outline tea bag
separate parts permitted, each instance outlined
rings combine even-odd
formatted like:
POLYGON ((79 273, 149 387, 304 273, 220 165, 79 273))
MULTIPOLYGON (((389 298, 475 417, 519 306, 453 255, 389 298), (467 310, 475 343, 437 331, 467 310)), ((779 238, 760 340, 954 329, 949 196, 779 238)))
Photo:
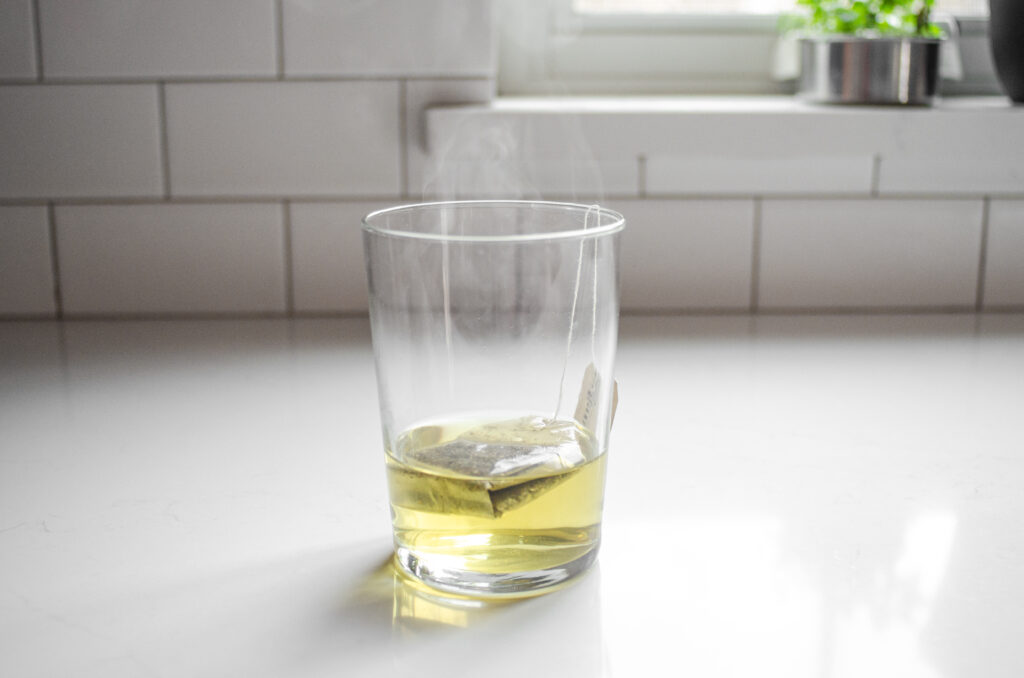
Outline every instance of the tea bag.
POLYGON ((584 434, 573 422, 555 421, 535 416, 486 423, 468 430, 448 442, 404 453, 405 459, 418 467, 480 478, 502 477, 558 471, 570 468, 585 461, 580 442, 584 434))
POLYGON ((449 441, 403 452, 402 457, 409 467, 393 469, 392 488, 398 491, 397 504, 425 511, 484 517, 498 517, 531 501, 571 477, 588 458, 589 436, 573 422, 552 420, 537 416, 490 422, 470 429, 449 441))

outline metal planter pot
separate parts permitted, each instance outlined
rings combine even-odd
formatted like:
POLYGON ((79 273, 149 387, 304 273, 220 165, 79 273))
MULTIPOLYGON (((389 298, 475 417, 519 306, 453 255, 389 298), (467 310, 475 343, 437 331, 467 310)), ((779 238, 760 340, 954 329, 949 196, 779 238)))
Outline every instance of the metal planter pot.
POLYGON ((841 36, 801 39, 801 73, 798 83, 798 95, 807 100, 821 103, 929 105, 935 97, 938 80, 939 51, 941 40, 924 38, 861 38, 841 36))

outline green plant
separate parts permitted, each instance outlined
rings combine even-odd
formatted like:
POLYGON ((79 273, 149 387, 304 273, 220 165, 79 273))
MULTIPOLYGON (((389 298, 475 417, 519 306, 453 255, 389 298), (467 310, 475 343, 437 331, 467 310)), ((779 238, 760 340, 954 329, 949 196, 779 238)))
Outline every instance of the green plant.
POLYGON ((796 0, 800 13, 786 21, 786 27, 813 34, 837 34, 864 37, 942 37, 942 30, 929 19, 934 0, 796 0))

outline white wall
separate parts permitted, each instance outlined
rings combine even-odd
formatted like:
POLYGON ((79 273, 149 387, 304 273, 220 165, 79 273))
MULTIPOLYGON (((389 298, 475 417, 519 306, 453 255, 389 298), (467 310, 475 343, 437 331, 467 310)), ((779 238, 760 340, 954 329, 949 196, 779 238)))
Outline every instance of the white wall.
POLYGON ((791 103, 768 103, 754 115, 725 107, 636 115, 577 109, 581 125, 564 115, 479 106, 484 126, 468 127, 442 109, 425 117, 427 107, 489 101, 496 75, 490 2, 480 0, 0 0, 0 317, 67 317, 165 314, 283 314, 362 312, 366 305, 358 218, 372 209, 428 195, 519 195, 605 201, 624 212, 629 222, 623 244, 623 306, 628 310, 672 311, 891 310, 959 310, 1024 307, 1024 111, 999 104, 899 113, 849 109, 840 114, 793 112, 791 103), (517 162, 488 175, 471 152, 456 187, 433 171, 459 133, 475 144, 499 121, 517 147, 517 162))
POLYGON ((368 210, 410 199, 408 168, 416 163, 419 111, 433 102, 487 101, 492 95, 495 71, 490 2, 475 0, 176 0, 170 3, 153 0, 0 0, 0 317, 153 314, 287 313, 310 311, 358 311, 366 308, 358 220, 368 210))

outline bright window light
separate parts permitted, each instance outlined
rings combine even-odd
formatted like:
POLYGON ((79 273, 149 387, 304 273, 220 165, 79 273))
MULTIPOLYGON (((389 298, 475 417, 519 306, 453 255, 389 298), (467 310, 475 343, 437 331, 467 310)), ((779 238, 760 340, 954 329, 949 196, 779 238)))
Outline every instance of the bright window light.
MULTIPOLYGON (((605 14, 635 13, 640 14, 710 14, 714 15, 733 14, 773 14, 793 10, 796 6, 795 0, 573 0, 573 10, 582 13, 605 14)), ((934 11, 959 16, 988 16, 988 0, 936 0, 934 11)))

